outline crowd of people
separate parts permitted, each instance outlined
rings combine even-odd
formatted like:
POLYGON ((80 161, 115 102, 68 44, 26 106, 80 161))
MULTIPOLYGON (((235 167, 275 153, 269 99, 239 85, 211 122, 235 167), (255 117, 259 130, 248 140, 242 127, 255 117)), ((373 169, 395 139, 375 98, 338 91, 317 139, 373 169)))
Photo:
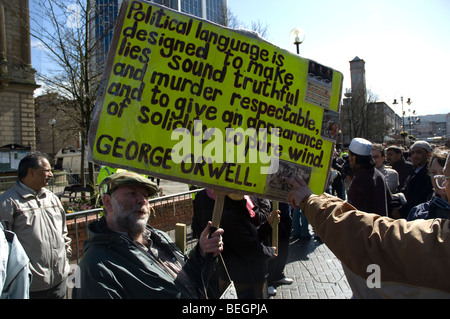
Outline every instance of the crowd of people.
POLYGON ((355 298, 450 298, 450 279, 446 275, 450 262, 450 243, 448 239, 450 232, 450 207, 448 201, 450 197, 450 155, 447 147, 433 147, 425 141, 415 142, 409 150, 409 162, 399 147, 388 147, 386 153, 387 162, 399 174, 399 185, 394 195, 388 190, 386 201, 387 215, 378 211, 380 204, 374 204, 374 198, 383 193, 381 189, 388 188, 387 183, 379 185, 380 179, 375 167, 375 161, 368 166, 367 161, 372 162, 368 151, 377 149, 369 141, 362 139, 353 140, 349 147, 348 158, 353 176, 343 176, 350 180, 346 200, 326 193, 315 195, 301 178, 297 177, 290 179, 293 189, 289 194, 288 201, 294 207, 298 207, 302 210, 320 238, 342 263, 343 268, 355 298), (367 184, 359 184, 371 192, 366 194, 366 203, 353 202, 354 181, 361 175, 367 184), (378 269, 377 282, 368 284, 372 273, 367 269, 378 269), (365 212, 356 205, 366 205, 365 212), (379 188, 377 192, 372 191, 379 188))
MULTIPOLYGON (((293 283, 284 273, 291 238, 309 240, 313 235, 325 243, 340 261, 355 298, 450 297, 450 281, 446 275, 450 260, 450 244, 447 238, 450 232, 450 153, 448 148, 433 146, 424 141, 417 141, 407 150, 400 147, 375 144, 363 138, 354 138, 346 151, 336 151, 329 176, 329 184, 324 193, 315 195, 299 176, 286 178, 292 188, 285 202, 274 203, 266 199, 237 193, 225 193, 220 228, 212 227, 211 220, 217 194, 213 189, 204 189, 195 195, 192 230, 198 244, 186 255, 176 246, 168 234, 152 227, 147 223, 152 211, 148 199, 159 191, 159 186, 146 176, 127 171, 113 172, 99 182, 104 214, 101 219, 88 225, 89 238, 85 243, 83 256, 79 265, 79 281, 73 290, 72 298, 211 298, 265 299, 276 293, 276 285, 293 283), (376 265, 381 268, 380 285, 368 288, 368 265, 376 265), (277 247, 273 245, 273 226, 278 228, 277 247)), ((30 153, 20 161, 17 182, 0 196, 0 289, 2 298, 65 298, 69 273, 70 239, 68 235, 64 210, 59 198, 45 187, 53 176, 50 163, 46 155, 36 151, 30 153)))
MULTIPOLYGON (((336 151, 331 170, 335 172, 327 192, 346 201, 359 210, 393 218, 410 220, 429 217, 425 211, 430 209, 430 203, 434 213, 435 205, 445 206, 449 201, 442 185, 447 180, 442 176, 444 166, 450 150, 446 146, 435 147, 424 141, 417 141, 407 150, 395 145, 385 146, 378 144, 374 144, 367 140, 360 138, 354 138, 351 142, 347 151, 340 154, 336 151)), ((449 217, 444 210, 439 209, 439 217, 445 218, 449 217)), ((433 212, 430 219, 436 216, 433 212)))

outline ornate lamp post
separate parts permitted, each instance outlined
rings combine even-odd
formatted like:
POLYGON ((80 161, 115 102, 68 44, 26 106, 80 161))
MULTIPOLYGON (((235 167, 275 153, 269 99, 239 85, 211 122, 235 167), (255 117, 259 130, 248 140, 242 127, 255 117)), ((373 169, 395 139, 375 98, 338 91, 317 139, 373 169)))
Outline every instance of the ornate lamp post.
POLYGON ((49 122, 50 126, 51 126, 52 134, 52 155, 54 161, 55 159, 55 138, 54 127, 56 123, 56 119, 52 118, 49 122))
MULTIPOLYGON (((402 113, 402 129, 400 133, 400 134, 403 138, 403 146, 405 146, 405 140, 408 133, 409 132, 405 131, 404 120, 405 113, 403 109, 403 96, 401 97, 402 113)), ((408 105, 412 104, 412 102, 410 98, 408 98, 406 102, 408 105)), ((395 98, 393 103, 394 105, 398 104, 397 100, 395 98)))
POLYGON ((300 50, 299 47, 301 43, 303 43, 305 37, 305 33, 303 29, 301 28, 294 28, 290 33, 290 39, 296 46, 297 50, 297 54, 300 54, 300 50))

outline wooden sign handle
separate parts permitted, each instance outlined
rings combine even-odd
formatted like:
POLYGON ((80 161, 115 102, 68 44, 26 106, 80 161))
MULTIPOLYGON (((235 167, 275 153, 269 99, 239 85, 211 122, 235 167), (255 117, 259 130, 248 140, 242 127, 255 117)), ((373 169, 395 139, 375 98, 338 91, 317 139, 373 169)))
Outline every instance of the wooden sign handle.
MULTIPOLYGON (((278 245, 279 247, 278 240, 278 232, 279 228, 278 223, 278 218, 274 218, 271 227, 272 225, 272 246, 275 247, 275 254, 278 255, 278 245)), ((274 201, 273 204, 273 211, 278 211, 279 207, 279 205, 278 201, 274 201)))
POLYGON ((219 229, 223 209, 226 192, 214 191, 215 197, 216 195, 214 206, 212 218, 212 228, 214 228, 214 232, 218 227, 219 229))

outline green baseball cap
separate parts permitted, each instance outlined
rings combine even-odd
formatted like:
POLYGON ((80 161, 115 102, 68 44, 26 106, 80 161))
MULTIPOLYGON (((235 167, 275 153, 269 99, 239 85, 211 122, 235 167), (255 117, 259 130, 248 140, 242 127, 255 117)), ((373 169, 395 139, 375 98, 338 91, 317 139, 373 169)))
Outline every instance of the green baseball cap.
POLYGON ((108 176, 100 183, 99 188, 102 193, 111 195, 118 187, 125 186, 140 186, 145 187, 148 191, 148 196, 150 197, 156 194, 158 190, 157 184, 146 178, 138 174, 133 172, 128 172, 126 171, 113 174, 108 176))

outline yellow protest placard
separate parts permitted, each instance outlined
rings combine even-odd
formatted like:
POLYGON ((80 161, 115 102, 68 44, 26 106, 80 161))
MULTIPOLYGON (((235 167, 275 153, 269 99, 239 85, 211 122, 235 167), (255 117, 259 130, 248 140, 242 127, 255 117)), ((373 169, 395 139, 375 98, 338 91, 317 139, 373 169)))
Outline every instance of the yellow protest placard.
POLYGON ((314 192, 322 192, 325 186, 337 130, 343 75, 337 71, 279 48, 258 37, 255 33, 233 30, 150 3, 124 0, 119 14, 104 76, 102 92, 98 99, 89 134, 89 147, 92 161, 136 171, 163 178, 230 191, 238 191, 284 202, 289 188, 284 178, 293 175, 302 175, 314 192))

